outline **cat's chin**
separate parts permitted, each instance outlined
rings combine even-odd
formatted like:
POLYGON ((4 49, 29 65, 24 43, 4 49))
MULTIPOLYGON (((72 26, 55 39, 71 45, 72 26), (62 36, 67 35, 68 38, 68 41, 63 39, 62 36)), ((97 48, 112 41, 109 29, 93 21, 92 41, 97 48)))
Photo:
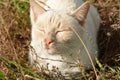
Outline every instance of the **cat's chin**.
POLYGON ((56 54, 56 51, 53 49, 46 49, 46 53, 52 55, 56 54))
POLYGON ((52 46, 46 47, 45 45, 44 49, 46 52, 46 53, 51 55, 58 54, 59 51, 55 48, 57 47, 52 46))

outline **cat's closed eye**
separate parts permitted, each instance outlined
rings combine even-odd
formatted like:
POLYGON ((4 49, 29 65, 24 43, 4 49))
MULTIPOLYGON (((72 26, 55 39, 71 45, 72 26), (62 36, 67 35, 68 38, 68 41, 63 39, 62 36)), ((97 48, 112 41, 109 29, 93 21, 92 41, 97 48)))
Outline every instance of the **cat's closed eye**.
POLYGON ((41 29, 36 30, 39 32, 45 33, 45 30, 41 28, 41 29))
POLYGON ((56 34, 67 32, 71 31, 68 29, 63 29, 65 30, 60 30, 56 31, 56 34))
POLYGON ((67 32, 72 31, 68 28, 64 28, 66 29, 58 29, 56 32, 56 34, 62 32, 67 32))
POLYGON ((56 34, 61 33, 64 31, 59 31, 61 30, 57 31, 56 30, 56 34))

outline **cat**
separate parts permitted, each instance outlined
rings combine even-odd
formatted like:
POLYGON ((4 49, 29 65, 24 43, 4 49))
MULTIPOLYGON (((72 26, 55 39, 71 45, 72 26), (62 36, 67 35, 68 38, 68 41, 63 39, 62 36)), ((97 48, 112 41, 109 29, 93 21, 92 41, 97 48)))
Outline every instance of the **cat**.
POLYGON ((78 65, 78 64, 86 69, 90 69, 93 68, 96 63, 96 60, 95 60, 98 56, 97 50, 98 51, 96 39, 98 28, 99 30, 100 19, 99 15, 95 7, 89 4, 89 2, 84 2, 81 0, 38 0, 40 1, 34 0, 30 0, 30 17, 32 26, 31 33, 31 45, 29 53, 29 60, 31 65, 35 65, 38 69, 41 69, 43 67, 51 71, 55 69, 59 69, 64 76, 69 76, 70 78, 70 74, 75 74, 81 72, 80 68, 78 65))

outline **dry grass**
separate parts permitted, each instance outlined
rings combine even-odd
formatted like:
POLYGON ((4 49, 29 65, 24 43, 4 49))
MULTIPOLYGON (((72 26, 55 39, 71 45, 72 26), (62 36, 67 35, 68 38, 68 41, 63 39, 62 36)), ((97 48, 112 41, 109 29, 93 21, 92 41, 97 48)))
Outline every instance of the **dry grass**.
MULTIPOLYGON (((62 80, 61 75, 57 76, 57 78, 53 78, 55 77, 51 74, 49 75, 44 74, 43 72, 39 72, 37 71, 33 68, 29 67, 27 58, 28 54, 28 48, 30 41, 30 32, 31 26, 30 28, 29 13, 29 4, 28 0, 0 0, 0 80, 18 80, 16 79, 23 80, 38 80, 36 79, 43 80, 62 80)), ((94 5, 98 8, 101 18, 101 24, 98 36, 99 52, 101 54, 100 59, 101 60, 97 61, 98 65, 96 69, 97 73, 97 76, 99 80, 119 80, 120 78, 120 32, 120 8, 119 4, 120 4, 119 0, 96 0, 94 3, 94 5)), ((89 71, 84 72, 84 76, 81 76, 81 79, 85 80, 86 79, 95 80, 96 78, 94 73, 95 72, 91 70, 89 71)))
POLYGON ((101 19, 101 24, 98 36, 98 42, 100 50, 100 54, 102 54, 101 59, 102 57, 102 62, 107 63, 109 64, 110 62, 110 65, 120 65, 120 4, 119 6, 120 2, 120 1, 116 0, 106 0, 108 1, 103 0, 99 0, 94 4, 98 7, 100 15, 102 20, 101 19), (114 63, 112 64, 111 64, 111 60, 114 63))

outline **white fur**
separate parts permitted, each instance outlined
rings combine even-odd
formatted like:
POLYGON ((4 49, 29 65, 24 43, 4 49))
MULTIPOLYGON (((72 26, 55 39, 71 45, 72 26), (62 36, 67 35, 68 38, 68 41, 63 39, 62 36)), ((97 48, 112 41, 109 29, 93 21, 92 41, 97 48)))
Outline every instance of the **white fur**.
MULTIPOLYGON (((71 50, 70 48, 69 51, 64 49, 63 49, 59 52, 64 52, 60 54, 49 54, 42 48, 44 48, 43 44, 40 43, 44 41, 41 39, 40 41, 39 36, 36 36, 37 28, 35 27, 41 25, 38 23, 42 22, 43 18, 44 20, 46 16, 49 17, 50 15, 54 15, 55 14, 51 12, 53 11, 49 11, 46 13, 39 15, 37 20, 35 23, 33 20, 33 14, 31 10, 31 14, 32 30, 32 37, 31 46, 34 48, 35 52, 30 49, 29 58, 31 64, 32 64, 36 63, 34 61, 38 62, 37 63, 36 66, 39 68, 41 68, 41 66, 48 67, 49 70, 52 70, 53 66, 54 66, 58 67, 60 71, 61 71, 63 75, 67 73, 75 73, 80 72, 80 70, 78 66, 75 65, 79 63, 78 61, 77 63, 78 59, 80 59, 80 65, 81 65, 88 69, 92 68, 92 65, 87 53, 80 40, 78 38, 76 38, 78 36, 71 36, 75 38, 74 39, 78 39, 73 43, 71 44, 71 50), (48 62, 49 64, 50 65, 46 66, 48 62), (75 67, 70 67, 72 66, 77 66, 75 67), (72 47, 72 46, 76 46, 74 47, 72 47), (71 53, 72 55, 72 56, 70 55, 71 53), (79 52, 80 50, 80 54, 79 52)), ((69 21, 70 24, 69 25, 65 24, 68 26, 74 25, 75 26, 74 28, 75 30, 81 38, 85 44, 88 49, 93 62, 95 65, 95 58, 97 58, 98 54, 95 52, 97 52, 97 48, 96 37, 99 26, 100 21, 99 14, 98 14, 96 9, 92 6, 91 6, 85 23, 84 26, 85 27, 80 26, 78 22, 71 17, 66 16, 68 15, 62 16, 65 20, 69 21), (89 36, 91 38, 92 40, 89 40, 89 36)), ((65 14, 70 12, 74 10, 80 6, 83 2, 80 0, 47 0, 47 5, 57 13, 61 14, 65 14)), ((59 19, 60 18, 56 19, 59 20, 59 19)))

